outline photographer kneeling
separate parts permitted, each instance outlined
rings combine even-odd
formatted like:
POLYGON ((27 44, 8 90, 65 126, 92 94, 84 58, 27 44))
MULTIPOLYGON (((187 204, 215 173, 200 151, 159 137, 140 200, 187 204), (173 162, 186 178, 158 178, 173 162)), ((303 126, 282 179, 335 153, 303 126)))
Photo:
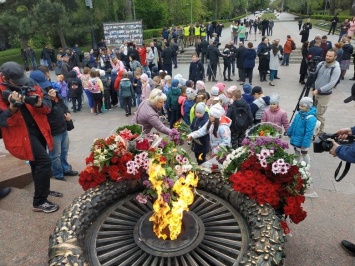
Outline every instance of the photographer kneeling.
MULTIPOLYGON (((328 152, 331 154, 335 157, 339 157, 342 160, 351 163, 355 163, 355 142, 351 145, 340 145, 334 140, 332 140, 333 144, 332 149, 328 152)), ((336 132, 337 138, 340 140, 344 140, 348 139, 349 136, 355 136, 355 127, 351 127, 353 128, 347 128, 341 129, 336 132)), ((354 256, 355 256, 355 244, 352 243, 346 240, 342 240, 341 245, 344 249, 354 256)), ((352 95, 346 99, 345 98, 344 103, 348 103, 355 100, 355 84, 353 84, 352 89, 352 95)))

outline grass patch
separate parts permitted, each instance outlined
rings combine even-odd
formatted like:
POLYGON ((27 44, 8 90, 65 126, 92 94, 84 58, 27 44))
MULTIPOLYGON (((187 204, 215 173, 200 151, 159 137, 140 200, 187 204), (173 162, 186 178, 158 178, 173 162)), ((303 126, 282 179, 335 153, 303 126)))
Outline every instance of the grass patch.
POLYGON ((275 14, 273 13, 263 13, 261 16, 261 20, 266 19, 264 18, 271 20, 275 20, 276 18, 275 14))

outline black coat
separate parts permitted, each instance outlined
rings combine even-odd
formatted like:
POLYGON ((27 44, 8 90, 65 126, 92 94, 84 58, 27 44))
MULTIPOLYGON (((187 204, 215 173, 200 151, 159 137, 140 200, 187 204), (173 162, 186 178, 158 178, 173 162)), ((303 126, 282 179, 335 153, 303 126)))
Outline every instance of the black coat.
POLYGON ((49 126, 50 124, 51 131, 51 135, 54 136, 62 133, 66 131, 67 129, 66 119, 65 118, 64 113, 70 113, 62 98, 60 98, 56 100, 58 101, 52 100, 51 99, 52 104, 52 108, 50 113, 47 115, 49 126))
POLYGON ((209 59, 211 63, 218 63, 219 59, 219 57, 223 57, 223 55, 218 49, 215 45, 209 45, 207 51, 206 55, 207 59, 209 59))
MULTIPOLYGON (((192 145, 191 149, 196 153, 208 153, 210 149, 210 141, 209 134, 206 135, 196 139, 198 139, 200 141, 202 145, 198 144, 194 141, 192 141, 192 145)), ((195 117, 192 122, 190 126, 191 130, 194 131, 195 131, 201 128, 208 122, 209 118, 209 116, 207 112, 205 112, 204 116, 200 118, 195 117)))
MULTIPOLYGON (((233 130, 233 134, 235 132, 239 132, 235 125, 236 121, 236 117, 235 115, 237 108, 243 108, 246 112, 248 116, 248 125, 249 127, 252 126, 254 120, 253 119, 253 115, 251 109, 249 105, 244 99, 239 99, 241 100, 235 100, 229 107, 227 111, 226 116, 230 118, 232 121, 232 125, 231 123, 230 129, 233 130)), ((243 129, 244 132, 247 129, 243 129)))
POLYGON ((237 66, 238 69, 242 69, 244 64, 244 54, 246 50, 247 49, 243 46, 240 46, 237 50, 236 54, 237 66))
POLYGON ((190 80, 194 81, 195 85, 198 80, 203 80, 204 78, 204 67, 201 61, 199 60, 195 61, 197 62, 192 62, 190 63, 189 72, 189 80, 190 80))
POLYGON ((172 64, 172 58, 174 57, 174 53, 176 53, 169 47, 165 47, 167 48, 164 48, 161 54, 161 58, 163 59, 163 64, 172 64))
POLYGON ((308 66, 307 62, 308 50, 307 48, 302 48, 301 53, 302 51, 302 59, 300 67, 300 74, 302 75, 306 75, 307 73, 308 66))
POLYGON ((201 41, 200 45, 201 49, 201 53, 204 54, 208 53, 207 52, 207 48, 208 49, 209 44, 205 39, 201 41))
POLYGON ((67 82, 69 90, 69 96, 70 98, 75 97, 77 98, 82 96, 83 90, 82 83, 81 81, 77 76, 76 72, 72 70, 68 74, 68 78, 67 82), (74 87, 71 85, 76 84, 78 87, 75 89, 71 88, 74 87))

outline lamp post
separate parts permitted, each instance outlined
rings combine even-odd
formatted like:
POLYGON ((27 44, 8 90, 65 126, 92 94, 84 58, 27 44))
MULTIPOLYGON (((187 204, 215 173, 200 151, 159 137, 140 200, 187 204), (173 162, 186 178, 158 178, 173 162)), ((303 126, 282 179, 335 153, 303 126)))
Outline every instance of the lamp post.
POLYGON ((94 51, 95 56, 97 55, 98 49, 94 34, 92 19, 92 8, 93 10, 92 0, 85 0, 85 4, 89 12, 89 23, 91 34, 92 48, 94 51))
POLYGON ((192 0, 190 0, 191 5, 190 16, 190 22, 192 25, 192 0))

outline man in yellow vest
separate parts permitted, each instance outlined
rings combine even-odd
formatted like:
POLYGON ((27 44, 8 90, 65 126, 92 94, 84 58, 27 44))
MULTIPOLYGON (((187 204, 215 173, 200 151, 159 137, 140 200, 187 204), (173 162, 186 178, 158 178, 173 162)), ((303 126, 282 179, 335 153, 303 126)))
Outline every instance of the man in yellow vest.
POLYGON ((195 44, 197 44, 197 43, 200 38, 200 25, 197 23, 196 23, 194 28, 195 40, 195 44))
POLYGON ((206 29, 204 25, 202 24, 201 23, 200 32, 201 41, 205 39, 206 37, 206 29))
POLYGON ((190 28, 189 25, 186 25, 183 29, 184 45, 186 49, 188 46, 189 36, 189 32, 190 28))

